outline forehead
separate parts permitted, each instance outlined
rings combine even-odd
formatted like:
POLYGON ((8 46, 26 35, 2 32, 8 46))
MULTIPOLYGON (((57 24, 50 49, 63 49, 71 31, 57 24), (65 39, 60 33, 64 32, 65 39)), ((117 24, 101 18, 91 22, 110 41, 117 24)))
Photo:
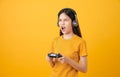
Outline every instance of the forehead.
POLYGON ((61 13, 59 17, 59 19, 70 19, 70 17, 64 13, 61 13))

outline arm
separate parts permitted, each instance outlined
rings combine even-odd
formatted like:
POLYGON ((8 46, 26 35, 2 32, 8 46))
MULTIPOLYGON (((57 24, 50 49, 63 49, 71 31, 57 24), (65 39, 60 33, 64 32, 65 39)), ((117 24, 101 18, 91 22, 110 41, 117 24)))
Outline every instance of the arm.
POLYGON ((64 56, 58 59, 61 63, 67 63, 71 65, 71 66, 77 70, 82 72, 85 73, 87 72, 87 56, 80 57, 80 63, 78 63, 71 59, 67 57, 64 56))

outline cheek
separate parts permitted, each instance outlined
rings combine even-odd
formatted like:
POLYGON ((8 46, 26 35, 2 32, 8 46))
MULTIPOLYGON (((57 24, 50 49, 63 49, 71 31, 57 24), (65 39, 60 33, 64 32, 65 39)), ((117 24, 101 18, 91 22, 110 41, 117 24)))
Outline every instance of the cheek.
POLYGON ((71 32, 72 30, 72 28, 70 24, 68 27, 67 25, 67 32, 71 32))
POLYGON ((72 30, 72 25, 70 23, 68 26, 69 30, 72 30))
POLYGON ((60 26, 61 24, 61 22, 56 23, 60 26))
POLYGON ((70 31, 72 31, 72 24, 70 27, 70 31))
POLYGON ((67 27, 72 28, 72 23, 71 22, 67 22, 66 25, 67 27))

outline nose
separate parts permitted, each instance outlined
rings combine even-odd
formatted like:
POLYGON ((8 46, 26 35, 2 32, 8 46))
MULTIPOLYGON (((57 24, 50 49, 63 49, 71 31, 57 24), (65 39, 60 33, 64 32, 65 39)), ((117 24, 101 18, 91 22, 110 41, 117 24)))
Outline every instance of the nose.
POLYGON ((64 21, 60 21, 59 24, 61 26, 65 25, 65 22, 64 21))

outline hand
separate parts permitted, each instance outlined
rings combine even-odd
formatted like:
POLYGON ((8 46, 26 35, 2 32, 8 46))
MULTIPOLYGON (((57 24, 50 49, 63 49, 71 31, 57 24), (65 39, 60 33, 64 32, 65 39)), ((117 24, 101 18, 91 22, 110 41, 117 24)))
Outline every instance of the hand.
POLYGON ((69 58, 68 58, 63 55, 61 56, 63 57, 58 58, 58 61, 62 63, 63 64, 68 62, 69 58))
POLYGON ((54 61, 55 63, 55 58, 52 58, 47 55, 46 58, 46 59, 50 64, 53 68, 55 64, 54 61))
POLYGON ((53 58, 51 58, 48 56, 46 56, 46 60, 49 62, 53 62, 53 58))

